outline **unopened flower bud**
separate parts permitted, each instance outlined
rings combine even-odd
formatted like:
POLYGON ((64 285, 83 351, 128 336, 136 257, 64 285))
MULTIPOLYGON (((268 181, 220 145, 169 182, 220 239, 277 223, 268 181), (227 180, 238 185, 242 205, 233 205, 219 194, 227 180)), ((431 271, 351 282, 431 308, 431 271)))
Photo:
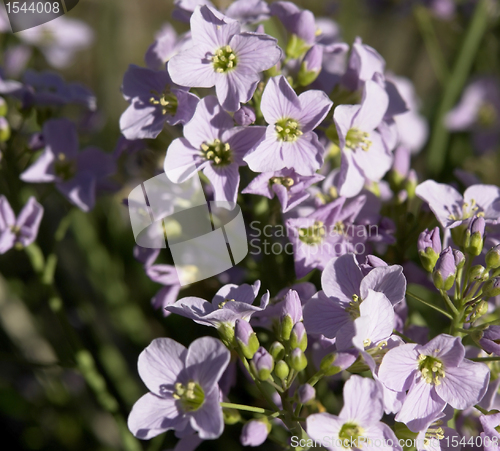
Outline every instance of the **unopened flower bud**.
POLYGON ((500 244, 499 244, 489 250, 486 255, 485 258, 486 263, 489 268, 495 269, 499 267, 500 267, 500 244))
POLYGON ((265 348, 260 347, 254 355, 251 362, 251 366, 256 376, 261 380, 268 380, 274 367, 274 362, 273 357, 269 354, 265 348))
POLYGON ((435 227, 434 229, 430 231, 426 229, 419 235, 418 244, 417 243, 419 255, 422 265, 427 272, 432 272, 437 261, 440 253, 442 249, 439 228, 435 227))
POLYGON ((273 357, 275 361, 283 359, 285 355, 285 348, 282 343, 276 341, 276 342, 272 343, 272 344, 270 348, 270 353, 272 357, 273 357))
POLYGON ((483 280, 487 278, 488 274, 485 267, 481 265, 475 265, 470 269, 469 276, 469 281, 472 281, 483 280))
POLYGON ((306 384, 301 385, 298 389, 297 393, 299 402, 302 404, 304 404, 314 399, 316 395, 315 389, 311 385, 306 383, 306 384))
POLYGON ((284 379, 289 375, 289 371, 290 371, 289 367, 285 361, 281 360, 280 360, 276 362, 275 369, 274 371, 277 377, 283 380, 284 379))
POLYGON ((0 117, 0 142, 5 142, 10 138, 11 134, 11 130, 8 121, 4 118, 6 117, 0 117))
POLYGON ((256 334, 251 326, 247 321, 243 320, 237 319, 235 323, 235 337, 238 344, 245 357, 248 359, 252 359, 255 353, 260 346, 259 341, 256 334))
POLYGON ((500 357, 500 326, 496 325, 493 325, 486 328, 483 332, 482 336, 479 341, 480 346, 488 353, 492 353, 500 357))
POLYGON ((334 353, 330 354, 329 354, 323 358, 320 364, 320 369, 325 375, 326 376, 331 376, 336 374, 343 370, 342 369, 342 368, 338 366, 334 365, 337 355, 334 353))
POLYGON ((300 299, 297 292, 294 290, 289 290, 285 297, 284 304, 281 317, 280 332, 280 337, 284 340, 289 340, 293 326, 298 322, 302 320, 302 307, 300 299))
POLYGON ((455 257, 452 248, 448 247, 442 251, 437 261, 432 274, 433 280, 435 285, 437 289, 446 291, 450 289, 453 285, 455 281, 457 269, 457 266, 455 262, 455 257))
POLYGON ((489 280, 484 284, 483 289, 483 295, 486 297, 494 297, 500 295, 500 280, 499 276, 489 280))
POLYGON ((289 363, 291 368, 298 372, 301 371, 306 368, 308 363, 305 355, 303 351, 299 348, 295 348, 291 353, 288 358, 289 363))
POLYGON ((303 351, 305 351, 307 347, 307 334, 303 322, 298 322, 293 327, 290 339, 290 346, 292 349, 299 348, 303 351))
POLYGON ((234 119, 237 124, 243 126, 247 126, 255 122, 256 118, 255 112, 253 108, 249 106, 245 105, 239 109, 239 110, 234 113, 234 119))
POLYGON ((263 419, 257 420, 251 420, 246 423, 243 427, 242 432, 240 437, 240 441, 243 446, 250 446, 254 447, 259 446, 264 443, 271 429, 271 425, 263 419))
POLYGON ((313 82, 318 76, 321 70, 322 65, 323 53, 323 47, 319 45, 313 45, 307 52, 305 55, 298 74, 298 81, 301 86, 307 86, 313 82))
POLYGON ((237 409, 225 408, 223 410, 223 419, 225 424, 230 425, 237 424, 241 419, 241 415, 240 413, 237 409))
POLYGON ((228 348, 232 348, 234 344, 234 334, 235 336, 234 328, 231 324, 227 323, 222 323, 217 329, 218 332, 220 337, 223 342, 228 348))
POLYGON ((471 255, 478 256, 482 252, 484 240, 485 222, 484 217, 480 216, 481 217, 475 217, 470 220, 469 225, 465 233, 464 244, 465 251, 471 255))
POLYGON ((455 264, 458 270, 464 267, 465 263, 465 257, 463 253, 459 250, 453 249, 453 255, 455 260, 455 264))
POLYGON ((410 200, 414 198, 415 198, 415 191, 418 184, 418 177, 416 171, 413 169, 411 169, 408 174, 404 187, 407 193, 409 201, 410 200))
POLYGON ((410 150, 407 146, 401 145, 395 149, 394 154, 394 158, 393 165, 390 176, 391 181, 395 188, 399 187, 402 182, 407 178, 410 168, 410 164, 411 154, 410 150))

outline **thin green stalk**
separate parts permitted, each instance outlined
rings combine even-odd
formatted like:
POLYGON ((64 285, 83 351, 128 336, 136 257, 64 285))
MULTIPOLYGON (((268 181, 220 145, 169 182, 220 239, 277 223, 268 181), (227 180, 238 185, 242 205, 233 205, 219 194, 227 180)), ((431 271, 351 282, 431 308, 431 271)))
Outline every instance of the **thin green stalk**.
POLYGON ((453 316, 449 314, 449 313, 437 306, 429 302, 422 299, 408 291, 406 291, 406 295, 407 295, 420 302, 430 307, 439 312, 450 319, 453 320, 453 316))
POLYGON ((449 76, 449 73, 444 56, 441 51, 439 42, 436 35, 432 22, 432 18, 427 8, 421 5, 417 4, 413 10, 414 17, 425 45, 429 58, 437 79, 441 85, 445 84, 449 76))
POLYGON ((455 318, 458 316, 459 316, 459 312, 449 297, 446 291, 444 290, 440 290, 442 296, 445 300, 448 306, 452 312, 455 318))
POLYGON ((239 404, 223 402, 219 404, 224 408, 236 409, 239 410, 252 412, 266 415, 274 418, 279 416, 281 412, 274 412, 270 410, 251 406, 239 404))
POLYGON ((488 415, 489 413, 489 411, 483 408, 478 405, 475 405, 474 408, 475 408, 479 411, 485 415, 488 415))
POLYGON ((432 175, 436 176, 441 173, 445 162, 449 139, 449 133, 444 122, 445 116, 456 102, 470 73, 471 68, 475 58, 488 24, 489 15, 488 0, 480 0, 477 4, 474 14, 471 20, 459 53, 445 87, 434 121, 432 134, 427 157, 427 163, 432 175))

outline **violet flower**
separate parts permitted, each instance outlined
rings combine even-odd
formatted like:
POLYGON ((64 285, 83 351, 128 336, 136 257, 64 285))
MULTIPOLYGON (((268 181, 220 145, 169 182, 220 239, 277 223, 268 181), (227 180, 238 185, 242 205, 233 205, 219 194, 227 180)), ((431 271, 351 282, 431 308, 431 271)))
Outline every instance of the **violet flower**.
POLYGON ((392 166, 392 155, 386 148, 380 134, 375 130, 381 123, 388 106, 388 96, 384 89, 372 81, 365 82, 365 88, 361 105, 338 105, 334 111, 334 119, 339 139, 339 145, 342 151, 341 169, 338 184, 340 188, 339 195, 347 197, 353 197, 361 191, 366 181, 378 182, 392 166))
POLYGON ((33 183, 54 183, 59 191, 72 203, 85 212, 90 211, 95 203, 96 183, 103 178, 114 173, 115 169, 115 162, 111 155, 106 154, 96 147, 89 147, 79 152, 78 147, 78 137, 75 125, 67 119, 54 119, 45 122, 43 129, 45 148, 35 163, 23 172, 20 177, 24 182, 33 183))
POLYGON ((240 437, 240 441, 243 446, 250 446, 254 447, 259 446, 265 442, 269 433, 269 428, 268 424, 263 421, 255 420, 249 420, 243 427, 242 432, 240 437))
POLYGON ((322 334, 328 338, 337 338, 344 325, 351 329, 353 321, 360 316, 360 307, 371 291, 383 294, 393 306, 400 302, 404 299, 406 288, 406 280, 402 272, 402 266, 396 265, 375 267, 365 277, 353 254, 347 254, 331 260, 324 269, 321 279, 323 290, 317 293, 303 308, 304 323, 309 334, 316 335, 322 334))
POLYGON ((498 224, 500 221, 500 188, 493 185, 473 185, 466 189, 463 196, 454 188, 450 185, 438 183, 432 180, 427 180, 416 187, 416 195, 427 203, 441 225, 445 228, 454 228, 464 223, 473 216, 483 216, 487 224, 498 224))
POLYGON ((166 23, 155 35, 155 40, 148 49, 145 55, 145 62, 148 68, 154 70, 163 70, 168 60, 173 56, 188 46, 190 46, 191 36, 190 32, 185 33, 182 35, 178 36, 175 30, 170 23, 166 23))
POLYGON ((237 319, 241 319, 248 321, 255 312, 262 311, 266 307, 269 300, 269 294, 267 293, 262 296, 260 306, 256 306, 252 305, 257 295, 260 288, 260 281, 256 281, 253 285, 243 284, 239 286, 232 284, 226 285, 219 289, 211 302, 205 300, 197 297, 188 297, 181 299, 175 303, 166 307, 168 311, 191 319, 199 324, 219 328, 226 326, 233 328, 237 319))
POLYGON ((128 419, 128 428, 139 439, 149 439, 171 429, 181 432, 188 428, 195 429, 201 439, 216 439, 222 434, 224 426, 218 382, 230 360, 230 353, 219 340, 211 337, 203 337, 192 342, 188 349, 170 338, 157 338, 139 355, 138 368, 141 378, 150 391, 135 403, 128 419))
POLYGON ((381 422, 384 411, 382 394, 374 380, 354 375, 345 383, 343 393, 344 405, 338 416, 325 413, 311 414, 306 421, 306 429, 309 436, 329 450, 350 449, 363 449, 368 443, 377 443, 377 449, 383 451, 402 450, 394 433, 386 424, 381 422), (342 442, 342 446, 337 445, 342 442))
POLYGON ((169 305, 174 304, 181 288, 178 273, 182 269, 175 266, 163 264, 159 264, 155 265, 150 265, 145 268, 146 273, 152 281, 165 285, 151 300, 153 308, 160 309, 165 317, 171 314, 166 308, 169 305))
POLYGON ((167 176, 175 183, 180 183, 192 177, 198 170, 202 170, 214 187, 216 201, 227 201, 235 203, 240 179, 238 168, 244 165, 243 157, 262 137, 265 131, 265 127, 235 127, 231 116, 223 110, 214 96, 207 96, 200 101, 192 119, 184 128, 184 137, 175 139, 168 148, 164 166, 167 176))
POLYGON ((304 176, 300 175, 293 169, 284 169, 274 172, 265 172, 257 176, 241 193, 257 194, 272 199, 276 195, 281 205, 283 214, 289 211, 310 197, 310 193, 307 190, 308 187, 324 179, 322 175, 316 174, 309 176, 304 176))
POLYGON ((147 138, 155 139, 162 130, 165 124, 175 125, 179 123, 186 124, 192 117, 199 100, 197 96, 191 93, 185 88, 173 84, 167 71, 163 70, 157 71, 146 68, 130 65, 124 76, 122 87, 123 95, 130 105, 120 118, 120 128, 126 139, 133 140, 147 138))
POLYGON ((307 90, 298 97, 284 76, 278 76, 270 79, 263 92, 261 104, 261 111, 268 125, 265 138, 253 151, 244 158, 252 170, 256 172, 269 172, 276 171, 286 168, 292 168, 300 175, 313 175, 323 164, 324 147, 319 141, 317 136, 312 130, 320 124, 328 113, 332 105, 331 101, 323 91, 315 90, 307 90))
POLYGON ((485 393, 488 385, 490 374, 488 367, 482 363, 473 362, 464 358, 465 354, 465 349, 459 337, 441 334, 425 345, 407 344, 390 350, 385 356, 380 367, 378 375, 383 384, 391 390, 408 393, 401 409, 396 416, 396 420, 405 423, 412 431, 419 432, 440 412, 445 408, 446 404, 450 404, 453 408, 463 410, 476 404, 481 400, 485 393))
POLYGON ((37 236, 39 227, 44 211, 42 205, 39 204, 34 197, 30 197, 25 205, 19 214, 17 219, 7 199, 4 195, 0 195, 0 254, 3 254, 13 247, 18 247, 22 248, 28 246, 34 242, 37 236))
POLYGON ((484 447, 484 451, 497 451, 500 447, 500 434, 497 429, 500 424, 500 413, 496 413, 491 415, 482 415, 479 419, 483 428, 483 432, 481 432, 480 436, 482 440, 484 447))
POLYGON ((217 96, 223 108, 229 111, 237 111, 240 107, 240 103, 246 103, 251 99, 259 81, 261 72, 272 67, 280 60, 282 53, 275 39, 264 34, 243 32, 239 23, 224 16, 207 6, 201 6, 196 9, 191 18, 192 47, 176 55, 169 61, 168 70, 174 82, 183 86, 208 88, 215 85, 217 96))

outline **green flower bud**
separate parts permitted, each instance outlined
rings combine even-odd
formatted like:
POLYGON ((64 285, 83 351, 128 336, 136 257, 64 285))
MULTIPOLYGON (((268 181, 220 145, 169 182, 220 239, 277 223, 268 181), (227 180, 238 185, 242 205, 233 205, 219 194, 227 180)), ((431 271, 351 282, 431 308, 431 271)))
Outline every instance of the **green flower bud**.
POLYGON ((288 362, 291 368, 297 371, 297 372, 301 371, 307 367, 308 362, 306 357, 303 351, 299 348, 295 348, 289 356, 288 358, 288 362))
POLYGON ((500 294, 500 278, 489 279, 484 285, 483 288, 483 294, 486 298, 493 297, 494 297, 500 294))
POLYGON ((496 245, 496 246, 489 250, 486 255, 485 258, 486 264, 488 268, 490 268, 495 269, 500 267, 500 245, 496 245))
POLYGON ((471 255, 476 256, 480 255, 482 251, 483 247, 484 240, 485 222, 484 217, 476 217, 470 220, 469 225, 465 233, 464 244, 465 251, 471 255))
POLYGON ((340 367, 333 365, 336 359, 337 355, 334 353, 330 354, 329 354, 323 358, 320 364, 320 369, 325 375, 326 376, 331 376, 337 374, 342 370, 340 367))
POLYGON ((294 325, 293 319, 292 318, 290 314, 285 314, 281 320, 280 329, 280 335, 281 339, 286 341, 290 339, 291 332, 294 325))
POLYGON ((235 323, 235 334, 236 340, 242 352, 247 359, 252 359, 260 344, 256 334, 253 330, 250 324, 246 321, 238 319, 235 323))
POLYGON ((0 142, 5 142, 10 138, 11 134, 11 130, 9 124, 5 118, 4 117, 0 117, 0 142))
POLYGON ((293 327, 290 339, 290 346, 292 349, 299 348, 303 351, 305 351, 307 347, 307 334, 305 330, 304 324, 302 322, 298 322, 293 327))
POLYGON ((469 281, 486 280, 489 274, 485 267, 481 265, 475 265, 470 269, 469 276, 469 281))
POLYGON ((275 366, 275 370, 274 371, 277 377, 283 380, 284 379, 289 375, 289 371, 290 371, 289 367, 285 361, 281 360, 277 361, 277 362, 275 366))
POLYGON ((270 353, 274 360, 280 360, 284 358, 285 354, 285 348, 282 343, 281 343, 277 341, 273 343, 272 344, 270 348, 270 353))
POLYGON ((293 59, 297 59, 302 57, 310 47, 308 44, 296 35, 292 34, 289 39, 288 44, 286 48, 286 54, 289 58, 293 59))
POLYGON ((254 373, 259 379, 264 381, 269 379, 270 375, 274 368, 274 362, 273 357, 269 354, 265 348, 260 347, 255 354, 251 362, 251 367, 254 373))
POLYGON ((234 344, 235 333, 234 328, 235 327, 228 323, 222 323, 217 329, 219 336, 222 341, 228 348, 232 348, 234 344))
POLYGON ((0 97, 0 115, 1 117, 5 117, 7 115, 8 109, 7 103, 3 97, 0 97))
POLYGON ((235 409, 229 408, 223 408, 223 415, 224 423, 228 425, 232 425, 237 423, 241 420, 241 416, 239 411, 235 409))

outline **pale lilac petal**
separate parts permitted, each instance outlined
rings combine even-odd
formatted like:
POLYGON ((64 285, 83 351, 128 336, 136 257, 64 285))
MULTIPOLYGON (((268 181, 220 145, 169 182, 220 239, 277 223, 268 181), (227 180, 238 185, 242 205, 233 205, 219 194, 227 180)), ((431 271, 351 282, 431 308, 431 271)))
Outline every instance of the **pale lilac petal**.
POLYGON ((54 154, 50 150, 46 148, 45 150, 36 161, 34 164, 33 164, 20 175, 20 179, 25 182, 30 183, 41 183, 54 182, 57 178, 54 172, 53 163, 54 165, 54 154))
POLYGON ((136 402, 133 407, 128 418, 128 427, 135 437, 145 440, 148 440, 170 429, 174 429, 179 421, 180 412, 177 408, 175 400, 171 398, 165 398, 159 397, 151 393, 147 393, 136 402))
POLYGON ((115 160, 111 154, 107 154, 97 147, 87 147, 80 152, 76 157, 77 169, 79 173, 88 173, 97 179, 112 175, 116 170, 116 164, 115 160))
POLYGON ((295 142, 282 142, 281 147, 281 158, 283 162, 282 167, 293 168, 298 174, 306 176, 313 175, 323 165, 325 149, 314 132, 308 132, 299 137, 295 142))
POLYGON ((406 344, 390 350, 384 357, 380 366, 378 374, 380 380, 388 388, 398 392, 408 390, 416 372, 418 367, 417 363, 419 354, 416 350, 417 344, 406 344))
POLYGON ((146 348, 140 353, 138 361, 138 370, 141 378, 149 390, 156 395, 161 396, 167 391, 173 391, 173 386, 177 380, 178 376, 183 369, 187 351, 185 347, 170 338, 157 338, 146 348))
MULTIPOLYGON (((308 435, 319 443, 323 443, 326 437, 330 437, 337 439, 340 431, 344 423, 345 422, 336 416, 326 413, 320 413, 316 414, 308 415, 306 422, 306 430, 308 435)), ((327 449, 336 449, 338 448, 327 447, 327 449)))
POLYGON ((188 350, 186 358, 186 368, 189 378, 199 383, 205 392, 211 390, 218 382, 229 362, 230 358, 230 353, 227 348, 223 345, 221 341, 212 337, 202 337, 192 342, 188 350))
POLYGON ((364 426, 369 426, 375 424, 382 418, 383 412, 383 404, 382 395, 376 383, 373 379, 353 375, 345 384, 344 389, 344 406, 339 415, 339 417, 347 422, 352 419, 364 426))
POLYGON ((185 50, 172 57, 169 61, 168 68, 168 72, 173 82, 181 86, 209 88, 215 85, 218 73, 214 70, 213 64, 210 58, 209 53, 215 49, 195 45, 194 47, 185 50))
POLYGON ((3 230, 5 231, 0 232, 0 254, 3 254, 9 250, 13 247, 16 241, 16 235, 9 229, 3 230))
POLYGON ((245 156, 244 160, 252 171, 257 172, 274 172, 283 168, 284 166, 282 159, 282 143, 277 140, 274 126, 268 126, 266 132, 266 136, 257 146, 254 151, 252 151, 245 156))
POLYGON ((267 127, 261 126, 252 126, 250 127, 235 127, 223 132, 221 139, 224 142, 229 144, 233 153, 233 160, 239 165, 244 165, 243 157, 256 146, 259 142, 263 140, 265 136, 267 127))
POLYGON ((268 35, 262 34, 245 32, 238 35, 233 36, 229 44, 237 57, 237 63, 236 70, 245 69, 245 71, 257 72, 261 72, 270 68, 276 64, 280 59, 282 55, 282 51, 277 45, 277 40, 268 35))
POLYGON ((243 73, 236 68, 235 70, 225 74, 221 74, 217 77, 215 85, 217 97, 225 110, 228 111, 234 112, 240 109, 240 103, 246 103, 251 99, 260 80, 259 76, 256 72, 243 73))
POLYGON ((240 23, 222 15, 213 8, 204 5, 194 11, 191 17, 190 26, 192 38, 196 45, 204 43, 212 47, 214 50, 228 44, 232 36, 240 33, 240 23))
POLYGON ((205 394, 205 398, 204 403, 201 408, 191 413, 190 425, 198 432, 199 437, 205 440, 214 439, 218 438, 222 433, 224 428, 224 424, 222 410, 219 403, 219 394, 220 392, 218 386, 214 386, 210 393, 205 394))
POLYGON ((424 428, 434 419, 436 415, 444 409, 446 402, 440 398, 434 389, 434 385, 426 382, 418 376, 417 380, 409 391, 401 409, 396 416, 396 421, 405 423, 411 431, 418 432, 424 428))
POLYGON ((270 79, 267 84, 262 95, 261 110, 265 120, 269 124, 275 124, 279 119, 286 118, 296 119, 300 114, 300 102, 297 95, 284 76, 278 76, 270 79))
POLYGON ((189 123, 184 126, 184 135, 193 148, 200 149, 202 144, 206 142, 210 143, 219 138, 223 130, 232 128, 234 124, 233 120, 229 114, 223 110, 215 96, 207 96, 198 103, 194 116, 189 123))
POLYGON ((339 144, 341 149, 344 149, 345 145, 346 136, 348 132, 352 127, 353 120, 360 108, 360 105, 339 105, 335 107, 333 117, 336 126, 339 139, 339 144))
POLYGON ((1 232, 8 228, 15 225, 15 215, 7 199, 4 195, 0 195, 0 232, 1 232))
POLYGON ((176 183, 180 183, 185 181, 194 175, 198 170, 202 162, 201 157, 201 152, 199 149, 195 149, 185 138, 177 138, 172 142, 167 150, 167 152, 164 164, 164 169, 169 179, 176 183))
POLYGON ((240 179, 238 167, 236 164, 232 164, 222 167, 217 167, 213 165, 206 165, 203 172, 213 186, 214 190, 214 198, 216 202, 223 201, 221 202, 227 201, 231 203, 236 203, 240 179))
POLYGON ((18 241, 25 247, 33 243, 37 236, 40 223, 41 222, 44 210, 41 204, 40 205, 32 195, 29 199, 17 218, 16 225, 19 229, 18 237, 18 241))
POLYGON ((144 104, 142 100, 138 99, 134 99, 131 104, 122 114, 120 118, 120 129, 123 135, 129 140, 142 139, 155 139, 162 131, 166 121, 167 117, 163 115, 160 109, 155 106, 148 104, 144 104))
POLYGON ((352 321, 351 317, 345 310, 346 304, 342 304, 335 298, 328 298, 321 290, 317 295, 313 296, 306 304, 303 310, 304 324, 309 334, 316 335, 322 334, 329 338, 335 338, 338 332, 343 326, 352 321))
POLYGON ((54 119, 46 122, 43 127, 43 134, 45 142, 55 156, 62 154, 68 159, 73 159, 77 155, 79 147, 77 130, 73 122, 67 119, 54 119))
POLYGON ((121 87, 124 98, 128 101, 138 97, 143 97, 150 98, 152 91, 155 91, 161 93, 164 89, 171 81, 169 75, 165 70, 157 71, 141 67, 131 64, 124 75, 123 82, 121 87))
POLYGON ((380 136, 377 132, 372 131, 368 139, 370 139, 372 143, 368 151, 363 151, 358 149, 352 153, 352 158, 355 162, 357 167, 361 169, 366 179, 373 181, 380 181, 391 168, 393 161, 393 157, 392 153, 388 152, 385 147, 380 136))
POLYGON ((389 101, 386 91, 376 82, 370 80, 365 83, 365 85, 363 97, 360 108, 353 119, 352 126, 356 127, 365 132, 370 132, 376 128, 381 123, 387 109, 389 101))
POLYGON ((452 215, 456 218, 462 218, 462 207, 464 199, 456 189, 449 185, 438 183, 432 180, 427 180, 417 186, 415 191, 418 197, 428 203, 430 208, 435 215, 437 219, 444 228, 450 228, 455 227, 462 222, 451 217, 452 215))
POLYGON ((257 295, 260 288, 260 282, 258 279, 253 285, 243 284, 239 286, 234 284, 229 284, 225 285, 218 290, 212 301, 213 308, 218 308, 219 304, 229 299, 233 299, 238 302, 249 304, 253 303, 257 295))
POLYGON ((351 198, 359 194, 363 188, 366 180, 360 168, 356 164, 353 157, 353 151, 347 150, 342 153, 341 168, 338 181, 339 191, 340 196, 351 198))
POLYGON ((301 126, 301 131, 305 133, 310 131, 317 127, 325 118, 329 112, 333 104, 325 92, 318 90, 310 90, 303 93, 298 97, 301 110, 298 116, 293 118, 298 120, 301 126))
POLYGON ((178 102, 178 106, 175 115, 172 119, 167 118, 167 122, 171 125, 175 125, 179 123, 183 124, 183 125, 189 122, 193 116, 197 106, 200 100, 198 96, 190 92, 181 90, 175 90, 175 94, 178 102))
POLYGON ((403 268, 398 265, 393 265, 391 266, 383 266, 375 268, 369 272, 367 276, 365 276, 360 285, 360 294, 363 299, 367 296, 369 289, 379 292, 381 292, 389 299, 393 306, 404 300, 406 291, 406 279, 403 273, 403 268))
POLYGON ((463 410, 476 404, 482 399, 487 390, 490 374, 488 367, 482 363, 474 362, 464 359, 459 367, 445 368, 445 377, 441 379, 441 384, 436 386, 436 391, 442 399, 456 409, 463 410))
POLYGON ((474 185, 466 189, 464 193, 464 201, 471 207, 473 200, 479 206, 484 213, 485 219, 494 219, 496 224, 500 218, 500 188, 492 185, 474 185))
POLYGON ((166 307, 169 312, 177 314, 192 319, 196 322, 203 324, 207 323, 203 321, 203 317, 214 311, 212 304, 205 300, 200 298, 194 297, 187 297, 182 299, 181 299, 174 304, 166 307))
POLYGON ((360 296, 360 286, 363 276, 355 258, 354 254, 347 254, 340 257, 330 260, 322 273, 321 282, 323 290, 328 297, 335 297, 345 302, 351 302, 354 294, 360 296))

